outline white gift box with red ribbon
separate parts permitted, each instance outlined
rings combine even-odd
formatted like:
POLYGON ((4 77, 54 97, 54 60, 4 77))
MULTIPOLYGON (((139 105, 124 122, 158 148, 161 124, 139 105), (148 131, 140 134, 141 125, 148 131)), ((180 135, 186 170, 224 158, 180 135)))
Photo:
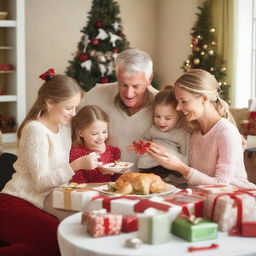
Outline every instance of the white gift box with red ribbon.
POLYGON ((210 220, 217 222, 219 230, 225 232, 229 232, 232 234, 236 233, 240 236, 243 232, 243 223, 256 223, 256 201, 255 194, 249 191, 245 190, 241 190, 233 193, 209 194, 205 203, 204 216, 210 220))

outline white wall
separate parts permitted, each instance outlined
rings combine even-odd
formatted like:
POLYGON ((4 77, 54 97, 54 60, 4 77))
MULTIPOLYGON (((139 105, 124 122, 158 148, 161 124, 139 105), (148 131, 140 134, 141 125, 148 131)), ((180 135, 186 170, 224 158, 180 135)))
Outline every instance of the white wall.
MULTIPOLYGON (((191 39, 190 32, 196 18, 196 9, 199 0, 118 0, 120 7, 120 15, 125 34, 130 43, 131 47, 135 47, 147 51, 153 58, 156 75, 161 85, 174 81, 183 71, 179 68, 190 52, 190 43, 191 39)), ((26 48, 27 110, 31 107, 36 97, 38 89, 41 85, 43 81, 37 77, 49 68, 54 67, 58 73, 63 73, 68 65, 68 60, 72 59, 72 53, 75 53, 79 41, 82 35, 79 31, 87 24, 87 14, 91 7, 91 0, 26 0, 26 48)))
POLYGON ((160 85, 164 85, 172 83, 184 72, 179 68, 183 65, 183 61, 186 60, 191 51, 190 42, 191 44, 191 29, 195 23, 196 17, 195 13, 197 12, 198 0, 162 0, 158 1, 157 20, 156 46, 157 58, 155 68, 157 75, 159 79, 160 85))

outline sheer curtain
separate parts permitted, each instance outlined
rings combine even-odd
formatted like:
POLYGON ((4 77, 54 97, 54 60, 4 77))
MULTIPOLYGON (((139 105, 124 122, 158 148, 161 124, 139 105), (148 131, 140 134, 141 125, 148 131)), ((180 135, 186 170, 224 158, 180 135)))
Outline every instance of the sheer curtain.
POLYGON ((235 33, 235 26, 236 0, 211 0, 213 19, 213 24, 216 29, 216 33, 217 49, 218 52, 223 58, 226 63, 226 71, 227 75, 226 78, 226 82, 232 86, 229 90, 229 94, 231 99, 231 105, 234 98, 235 88, 234 89, 235 81, 235 77, 234 72, 235 64, 234 62, 236 58, 235 53, 236 46, 235 41, 236 36, 235 33))

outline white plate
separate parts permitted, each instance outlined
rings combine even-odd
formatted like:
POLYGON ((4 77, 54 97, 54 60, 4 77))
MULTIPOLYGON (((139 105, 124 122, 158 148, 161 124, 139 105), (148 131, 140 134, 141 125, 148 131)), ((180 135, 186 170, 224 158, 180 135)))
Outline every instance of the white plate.
MULTIPOLYGON (((170 188, 166 191, 158 193, 152 193, 148 195, 129 194, 125 194, 125 196, 135 196, 144 198, 148 198, 154 196, 159 196, 167 194, 177 192, 175 191, 180 190, 173 185, 169 184, 168 184, 170 188)), ((104 194, 111 195, 119 196, 124 194, 119 194, 114 192, 108 191, 108 185, 104 185, 102 186, 93 188, 96 190, 104 194)))
POLYGON ((109 171, 118 172, 122 171, 124 169, 129 169, 132 165, 133 167, 133 163, 127 162, 123 162, 121 161, 117 163, 110 163, 103 165, 99 164, 99 166, 109 171))

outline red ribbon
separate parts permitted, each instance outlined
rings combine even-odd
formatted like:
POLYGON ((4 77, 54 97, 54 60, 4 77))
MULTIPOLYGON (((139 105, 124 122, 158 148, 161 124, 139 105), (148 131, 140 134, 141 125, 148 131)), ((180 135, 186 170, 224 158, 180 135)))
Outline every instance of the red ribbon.
POLYGON ((105 235, 109 235, 110 233, 110 224, 109 217, 104 217, 104 233, 105 235))
POLYGON ((158 210, 164 211, 168 211, 171 206, 169 205, 157 202, 146 199, 141 199, 134 207, 134 211, 138 213, 143 213, 146 209, 150 208, 154 208, 158 210))
POLYGON ((239 235, 241 234, 242 224, 243 208, 242 199, 238 198, 237 195, 242 194, 244 193, 240 191, 237 191, 233 193, 224 193, 216 195, 216 196, 213 202, 213 205, 211 213, 211 220, 213 221, 215 209, 216 207, 217 201, 220 197, 225 196, 230 196, 230 198, 234 199, 237 204, 237 222, 236 224, 229 232, 230 235, 239 235))
POLYGON ((109 212, 111 212, 111 201, 119 199, 125 199, 134 200, 138 200, 141 198, 134 196, 122 196, 118 197, 107 197, 103 199, 102 206, 104 208, 109 212))

